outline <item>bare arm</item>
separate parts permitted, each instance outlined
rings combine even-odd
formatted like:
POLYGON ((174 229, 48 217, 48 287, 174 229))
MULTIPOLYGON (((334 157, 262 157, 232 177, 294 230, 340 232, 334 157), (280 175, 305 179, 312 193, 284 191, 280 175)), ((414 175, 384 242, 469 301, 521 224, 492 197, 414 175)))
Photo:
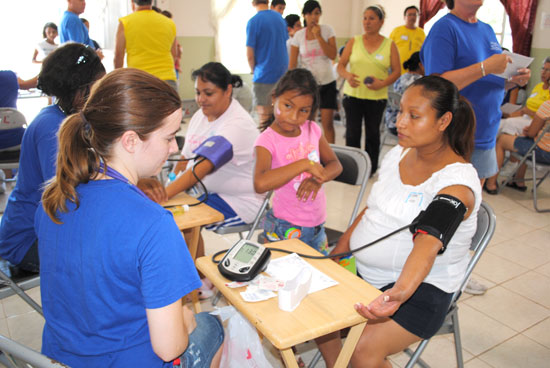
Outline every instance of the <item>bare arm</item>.
MULTIPOLYGON (((192 172, 192 168, 189 168, 177 179, 172 183, 166 187, 166 191, 168 198, 171 198, 180 192, 186 190, 190 188, 197 183, 197 179, 195 177, 192 172)), ((213 171, 214 166, 210 160, 204 159, 199 163, 195 164, 195 173, 201 180, 213 171)))
POLYGON ((464 68, 448 71, 441 74, 441 77, 448 79, 456 85, 459 90, 460 90, 475 82, 483 77, 483 70, 484 68, 486 75, 493 73, 499 74, 505 71, 506 66, 511 60, 506 54, 494 54, 485 60, 481 63, 476 63, 464 68), (483 63, 483 69, 480 66, 483 63))
POLYGON ((310 173, 317 181, 322 182, 326 181, 326 176, 325 169, 321 164, 313 162, 306 158, 298 160, 290 164, 275 169, 271 169, 272 155, 265 147, 256 146, 256 161, 254 175, 254 188, 257 193, 264 193, 270 190, 276 189, 281 187, 297 176, 304 172, 310 173))
POLYGON ((524 129, 525 135, 530 138, 535 138, 536 136, 544 126, 545 124, 545 120, 544 120, 538 116, 535 115, 535 116, 528 127, 524 129))
POLYGON ((178 46, 176 38, 175 38, 172 44, 171 49, 171 53, 174 60, 176 60, 176 59, 178 55, 178 46))
POLYGON ((254 73, 255 65, 255 58, 254 49, 251 47, 247 46, 247 57, 248 63, 250 67, 251 71, 251 73, 254 73))
POLYGON ((315 25, 312 29, 313 34, 317 40, 323 52, 329 59, 334 60, 336 57, 337 52, 336 45, 335 37, 331 37, 326 42, 323 38, 321 34, 321 30, 319 25, 315 25))
POLYGON ((346 80, 350 85, 350 86, 355 88, 359 86, 360 82, 357 75, 351 73, 346 70, 346 66, 348 65, 350 57, 354 42, 353 38, 348 41, 345 47, 337 66, 337 70, 338 74, 346 80))
POLYGON ((192 330, 192 323, 186 314, 185 309, 182 311, 182 300, 177 301, 165 307, 154 309, 146 309, 146 312, 152 346, 155 353, 165 362, 173 360, 182 354, 187 347, 189 334, 192 330))
POLYGON ((31 88, 35 88, 37 86, 38 76, 36 76, 28 80, 23 80, 18 77, 17 80, 18 80, 19 88, 20 89, 22 89, 27 90, 31 88))
MULTIPOLYGON (((414 238, 414 246, 409 256, 406 261, 402 271, 394 286, 386 291, 367 306, 360 304, 356 305, 356 310, 365 317, 371 319, 383 318, 393 315, 400 305, 410 298, 429 273, 432 267, 438 252, 441 248, 442 244, 440 240, 430 235, 424 234, 420 234, 414 238)), ((471 215, 475 201, 474 195, 469 188, 461 185, 455 185, 443 189, 437 194, 447 194, 452 195, 458 198, 463 202, 467 209, 464 219, 466 219, 471 215)))
POLYGON ((122 68, 124 64, 124 58, 126 46, 126 43, 123 23, 119 22, 116 35, 116 40, 114 60, 114 69, 122 68))
POLYGON ((32 60, 33 63, 42 63, 42 62, 37 60, 38 52, 37 48, 36 50, 35 48, 32 60))
POLYGON ((292 45, 290 48, 289 62, 289 66, 288 68, 289 70, 293 69, 297 67, 297 63, 299 51, 299 48, 295 46, 292 45))

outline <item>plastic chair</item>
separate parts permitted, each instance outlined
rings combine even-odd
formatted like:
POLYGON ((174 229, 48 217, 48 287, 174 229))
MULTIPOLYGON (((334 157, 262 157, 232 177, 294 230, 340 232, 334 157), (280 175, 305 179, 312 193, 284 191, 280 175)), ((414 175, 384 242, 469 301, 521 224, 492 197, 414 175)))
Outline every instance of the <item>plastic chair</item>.
POLYGON ((533 181, 533 201, 534 207, 537 212, 550 212, 550 208, 544 209, 539 209, 537 201, 537 189, 540 185, 550 174, 550 164, 544 164, 536 161, 536 153, 535 149, 540 141, 545 135, 550 133, 550 122, 547 122, 541 133, 523 157, 519 153, 512 152, 510 156, 519 160, 519 163, 514 171, 504 178, 503 182, 499 186, 499 191, 508 183, 514 181, 514 176, 518 169, 524 164, 526 164, 532 168, 532 178, 527 178, 523 181, 533 181), (539 179, 537 179, 537 171, 543 171, 544 175, 539 179))
MULTIPOLYGON (((7 130, 27 127, 26 126, 26 120, 23 114, 15 108, 0 108, 0 130, 7 130)), ((17 169, 19 165, 20 145, 17 146, 6 148, 0 150, 0 169, 17 169)), ((15 178, 11 179, 0 179, 6 182, 15 181, 15 178)))
POLYGON ((52 359, 29 348, 0 334, 0 350, 3 354, 0 357, 0 363, 9 368, 43 368, 68 367, 68 366, 52 359))
MULTIPOLYGON (((368 154, 364 151, 355 147, 342 146, 331 144, 331 147, 338 158, 343 168, 342 172, 334 181, 360 187, 348 225, 348 228, 352 224, 359 211, 362 199, 364 195, 371 170, 371 163, 368 154)), ((325 227, 329 246, 335 244, 343 233, 343 232, 325 227)))
MULTIPOLYGON (((487 203, 482 202, 477 217, 477 229, 472 240, 471 249, 474 253, 468 264, 464 278, 461 282, 459 290, 453 294, 452 301, 446 318, 442 326, 435 335, 454 333, 457 364, 459 368, 463 367, 462 347, 458 319, 458 306, 457 302, 473 270, 491 239, 494 233, 496 225, 496 218, 492 209, 487 203)), ((408 348, 404 351, 411 357, 405 368, 411 368, 418 363, 422 368, 430 367, 420 357, 430 340, 429 338, 421 341, 414 353, 408 348)), ((321 357, 319 350, 307 368, 314 367, 321 357)))
MULTIPOLYGON (((454 336, 457 364, 459 368, 463 367, 462 347, 460 333, 458 318, 458 306, 457 302, 473 270, 491 239, 494 233, 496 225, 496 218, 492 209, 487 203, 482 202, 478 212, 477 225, 477 229, 472 241, 470 249, 474 252, 458 291, 453 294, 452 301, 446 318, 443 325, 435 335, 453 333, 454 336)), ((414 353, 408 348, 404 350, 411 357, 405 368, 412 368, 414 364, 418 364, 423 367, 430 367, 420 357, 430 340, 429 338, 421 341, 414 353)))

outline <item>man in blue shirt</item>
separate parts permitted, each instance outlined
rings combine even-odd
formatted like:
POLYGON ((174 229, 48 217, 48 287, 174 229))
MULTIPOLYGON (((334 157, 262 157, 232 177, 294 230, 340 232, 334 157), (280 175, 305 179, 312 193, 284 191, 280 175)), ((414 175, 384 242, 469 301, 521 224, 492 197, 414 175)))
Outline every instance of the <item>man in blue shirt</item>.
POLYGON ((60 43, 62 44, 70 41, 85 44, 95 49, 93 42, 90 38, 87 29, 79 18, 79 15, 84 12, 86 5, 85 0, 67 0, 68 4, 68 8, 64 13, 60 24, 59 31, 60 43))
POLYGON ((246 32, 247 32, 247 58, 253 75, 255 101, 256 109, 261 122, 266 120, 272 115, 271 98, 271 92, 275 84, 288 68, 288 54, 286 46, 286 42, 288 35, 286 27, 286 23, 280 14, 272 10, 269 10, 268 4, 268 0, 253 0, 253 6, 257 9, 257 14, 248 21, 246 32))

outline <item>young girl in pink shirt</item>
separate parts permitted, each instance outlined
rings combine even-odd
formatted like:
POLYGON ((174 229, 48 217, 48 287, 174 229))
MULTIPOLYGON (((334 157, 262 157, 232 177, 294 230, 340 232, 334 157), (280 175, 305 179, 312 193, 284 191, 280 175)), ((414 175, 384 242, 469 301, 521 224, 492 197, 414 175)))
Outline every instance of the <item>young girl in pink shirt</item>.
POLYGON ((256 162, 254 176, 254 189, 260 194, 274 189, 273 206, 268 212, 264 222, 264 235, 267 241, 276 241, 293 238, 298 238, 312 247, 323 253, 328 254, 327 239, 324 228, 326 217, 326 200, 322 184, 337 177, 342 172, 342 166, 324 136, 319 126, 312 120, 316 115, 319 104, 318 86, 311 72, 304 69, 289 70, 279 81, 272 94, 274 113, 271 118, 261 124, 261 133, 255 144, 256 162))

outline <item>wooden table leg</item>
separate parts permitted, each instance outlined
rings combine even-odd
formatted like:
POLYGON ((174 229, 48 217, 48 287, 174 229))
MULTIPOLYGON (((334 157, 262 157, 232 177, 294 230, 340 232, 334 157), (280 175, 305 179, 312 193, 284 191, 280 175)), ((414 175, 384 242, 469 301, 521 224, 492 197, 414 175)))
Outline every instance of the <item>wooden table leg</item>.
POLYGON ((365 327, 366 322, 364 322, 359 324, 352 327, 349 332, 342 349, 339 355, 335 364, 335 368, 344 368, 348 367, 349 362, 354 351, 358 341, 365 327))
POLYGON ((298 368, 298 364, 297 363, 296 358, 292 350, 292 348, 287 348, 289 349, 280 350, 281 355, 283 359, 284 363, 287 368, 298 368))
MULTIPOLYGON (((183 235, 186 240, 192 260, 195 261, 196 257, 199 239, 200 233, 200 227, 194 227, 190 229, 183 232, 183 235)), ((196 314, 202 311, 198 294, 198 290, 191 291, 191 297, 193 306, 196 314)))

